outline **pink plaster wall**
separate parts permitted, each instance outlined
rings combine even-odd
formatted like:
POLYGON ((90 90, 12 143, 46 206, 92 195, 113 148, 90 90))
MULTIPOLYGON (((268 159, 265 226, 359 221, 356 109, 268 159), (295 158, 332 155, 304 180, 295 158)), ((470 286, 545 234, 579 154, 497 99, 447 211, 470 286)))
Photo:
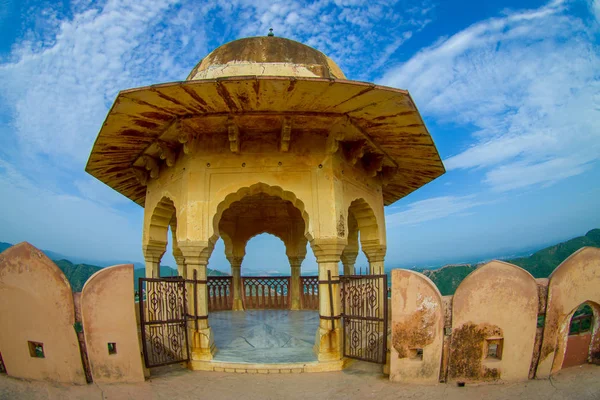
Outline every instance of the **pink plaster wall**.
POLYGON ((82 317, 89 360, 94 381, 99 383, 116 382, 139 382, 144 381, 141 353, 138 337, 133 283, 134 273, 132 264, 126 264, 102 269, 89 278, 83 289, 81 297, 82 317), (108 342, 116 344, 116 354, 108 354, 108 342))
POLYGON ((449 378, 455 380, 471 381, 494 380, 524 380, 528 379, 535 341, 538 306, 538 289, 536 281, 528 272, 517 266, 499 261, 491 261, 475 270, 461 282, 453 297, 452 336, 449 364, 449 378), (503 338, 503 347, 501 360, 486 358, 486 339, 503 338))
POLYGON ((565 354, 570 320, 573 314, 582 303, 589 302, 594 310, 593 330, 591 355, 600 358, 600 322, 598 317, 600 310, 600 248, 584 247, 573 254, 560 264, 550 276, 543 342, 536 376, 540 378, 547 377, 561 369, 565 354))
POLYGON ((24 242, 11 247, 0 254, 0 349, 7 372, 11 376, 29 379, 83 384, 86 383, 77 337, 73 326, 75 321, 73 297, 70 284, 60 269, 38 249, 28 243, 24 242), (28 341, 43 342, 45 358, 31 358, 28 341))

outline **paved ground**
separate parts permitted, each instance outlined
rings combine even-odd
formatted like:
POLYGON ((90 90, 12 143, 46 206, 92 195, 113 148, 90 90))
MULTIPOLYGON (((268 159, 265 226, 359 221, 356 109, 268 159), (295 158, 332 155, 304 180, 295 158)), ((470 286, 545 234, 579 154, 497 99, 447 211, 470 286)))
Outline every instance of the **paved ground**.
POLYGON ((313 350, 314 341, 319 322, 318 311, 261 310, 247 310, 243 312, 235 312, 227 311, 210 313, 209 319, 218 351, 215 356, 215 360, 229 362, 266 363, 312 362, 317 360, 313 350))
POLYGON ((372 365, 358 363, 343 372, 265 375, 206 372, 194 372, 176 367, 166 368, 157 376, 143 383, 135 384, 124 384, 75 386, 25 381, 0 375, 0 399, 107 399, 111 400, 130 399, 245 399, 324 399, 439 399, 458 400, 540 399, 549 400, 572 399, 600 399, 600 367, 588 365, 563 370, 551 380, 537 380, 514 384, 497 384, 473 385, 460 388, 455 385, 443 384, 424 386, 391 383, 377 372, 372 365))

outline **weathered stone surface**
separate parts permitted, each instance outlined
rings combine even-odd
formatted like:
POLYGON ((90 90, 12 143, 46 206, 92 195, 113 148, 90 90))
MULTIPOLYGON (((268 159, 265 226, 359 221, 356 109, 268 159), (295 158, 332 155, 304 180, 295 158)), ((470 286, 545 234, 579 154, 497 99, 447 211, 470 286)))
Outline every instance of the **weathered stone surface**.
POLYGON ((473 381, 501 379, 507 381, 524 380, 528 378, 534 347, 538 309, 538 288, 535 279, 526 271, 514 265, 499 261, 491 261, 471 273, 459 286, 453 297, 452 335, 449 365, 449 378, 454 380, 473 381), (501 359, 487 359, 486 340, 503 339, 501 359))
POLYGON ((441 295, 433 282, 423 275, 409 270, 396 269, 392 271, 392 346, 390 350, 390 380, 401 382, 434 383, 438 381, 442 354, 444 313, 441 295), (422 350, 422 358, 418 357, 416 353, 417 349, 422 350))

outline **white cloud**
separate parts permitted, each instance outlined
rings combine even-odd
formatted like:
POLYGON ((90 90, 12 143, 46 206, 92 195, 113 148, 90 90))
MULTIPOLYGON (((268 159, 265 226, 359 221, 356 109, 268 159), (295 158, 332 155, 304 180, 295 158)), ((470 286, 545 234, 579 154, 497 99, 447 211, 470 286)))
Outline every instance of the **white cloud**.
POLYGON ((600 0, 593 0, 589 2, 592 13, 594 14, 597 21, 600 22, 600 0))
POLYGON ((6 194, 0 209, 1 233, 7 235, 4 239, 51 236, 43 245, 70 254, 80 251, 106 255, 106 242, 112 240, 121 244, 109 252, 114 259, 133 244, 133 252, 138 253, 137 238, 141 237, 141 231, 121 230, 126 222, 120 210, 127 208, 129 201, 82 172, 94 140, 118 91, 139 86, 184 79, 195 64, 213 48, 227 41, 250 35, 265 35, 270 27, 275 28, 276 35, 293 38, 317 47, 336 59, 352 77, 352 71, 362 71, 364 64, 379 58, 375 48, 388 46, 387 58, 398 48, 397 34, 408 40, 411 29, 422 25, 425 17, 417 12, 403 12, 402 1, 323 1, 244 0, 201 2, 189 0, 108 0, 97 3, 86 0, 78 0, 67 5, 49 2, 50 8, 31 8, 23 12, 24 26, 29 30, 13 46, 10 54, 0 56, 0 121, 8 121, 0 129, 0 182, 6 194), (78 251, 69 252, 62 247, 66 243, 78 251))
POLYGON ((454 215, 460 216, 467 215, 468 210, 489 203, 477 200, 472 194, 468 196, 442 196, 414 202, 408 205, 404 211, 388 214, 386 216, 386 226, 390 228, 402 225, 415 225, 424 222, 443 218, 454 215))
POLYGON ((433 116, 444 122, 451 122, 474 128, 473 139, 469 147, 445 160, 447 170, 482 168, 486 171, 484 182, 499 191, 550 183, 581 173, 600 158, 600 79, 598 72, 600 53, 591 28, 581 20, 568 14, 568 10, 562 1, 555 1, 539 9, 512 13, 478 23, 418 53, 407 62, 387 72, 382 80, 384 84, 408 88, 423 113, 433 116))
POLYGON ((23 175, 13 166, 0 159, 0 186, 4 192, 0 199, 0 209, 5 210, 0 214, 1 240, 15 242, 28 241, 38 247, 85 258, 139 260, 141 256, 141 211, 127 215, 103 206, 93 201, 43 188, 23 175))

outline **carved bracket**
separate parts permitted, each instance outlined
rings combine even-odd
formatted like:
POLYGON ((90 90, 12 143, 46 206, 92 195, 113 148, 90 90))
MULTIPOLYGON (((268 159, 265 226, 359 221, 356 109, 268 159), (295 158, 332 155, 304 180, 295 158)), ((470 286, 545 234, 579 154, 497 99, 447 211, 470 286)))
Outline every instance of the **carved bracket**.
POLYGON ((187 132, 183 132, 179 134, 178 138, 178 142, 182 144, 183 146, 183 153, 187 155, 191 153, 191 147, 192 139, 193 141, 192 135, 187 132))
POLYGON ((338 131, 332 131, 328 136, 326 144, 326 152, 329 154, 333 154, 337 152, 339 148, 339 143, 344 137, 343 133, 338 131))
POLYGON ((176 154, 167 144, 163 142, 159 142, 158 144, 159 152, 159 157, 161 160, 165 160, 165 164, 169 167, 171 167, 175 164, 176 158, 176 154))
POLYGON ((292 121, 290 117, 284 117, 282 125, 281 133, 280 150, 282 152, 288 152, 289 150, 289 146, 291 138, 291 135, 292 121))
POLYGON ((384 156, 382 155, 370 153, 363 159, 363 161, 367 175, 371 177, 375 177, 381 171, 383 167, 384 156))
POLYGON ((355 165, 364 155, 367 146, 365 141, 359 141, 357 142, 353 142, 348 144, 345 148, 345 154, 348 161, 351 165, 355 165))
POLYGON ((132 167, 132 169, 136 178, 141 185, 146 186, 148 182, 148 172, 143 168, 136 167, 132 167))
POLYGON ((154 158, 148 155, 143 155, 142 158, 143 163, 146 170, 149 171, 151 179, 152 178, 157 178, 159 174, 159 165, 158 161, 154 158))
POLYGON ((230 149, 232 153, 238 153, 240 148, 239 137, 239 127, 235 123, 234 119, 231 116, 227 121, 228 136, 230 144, 230 149))

